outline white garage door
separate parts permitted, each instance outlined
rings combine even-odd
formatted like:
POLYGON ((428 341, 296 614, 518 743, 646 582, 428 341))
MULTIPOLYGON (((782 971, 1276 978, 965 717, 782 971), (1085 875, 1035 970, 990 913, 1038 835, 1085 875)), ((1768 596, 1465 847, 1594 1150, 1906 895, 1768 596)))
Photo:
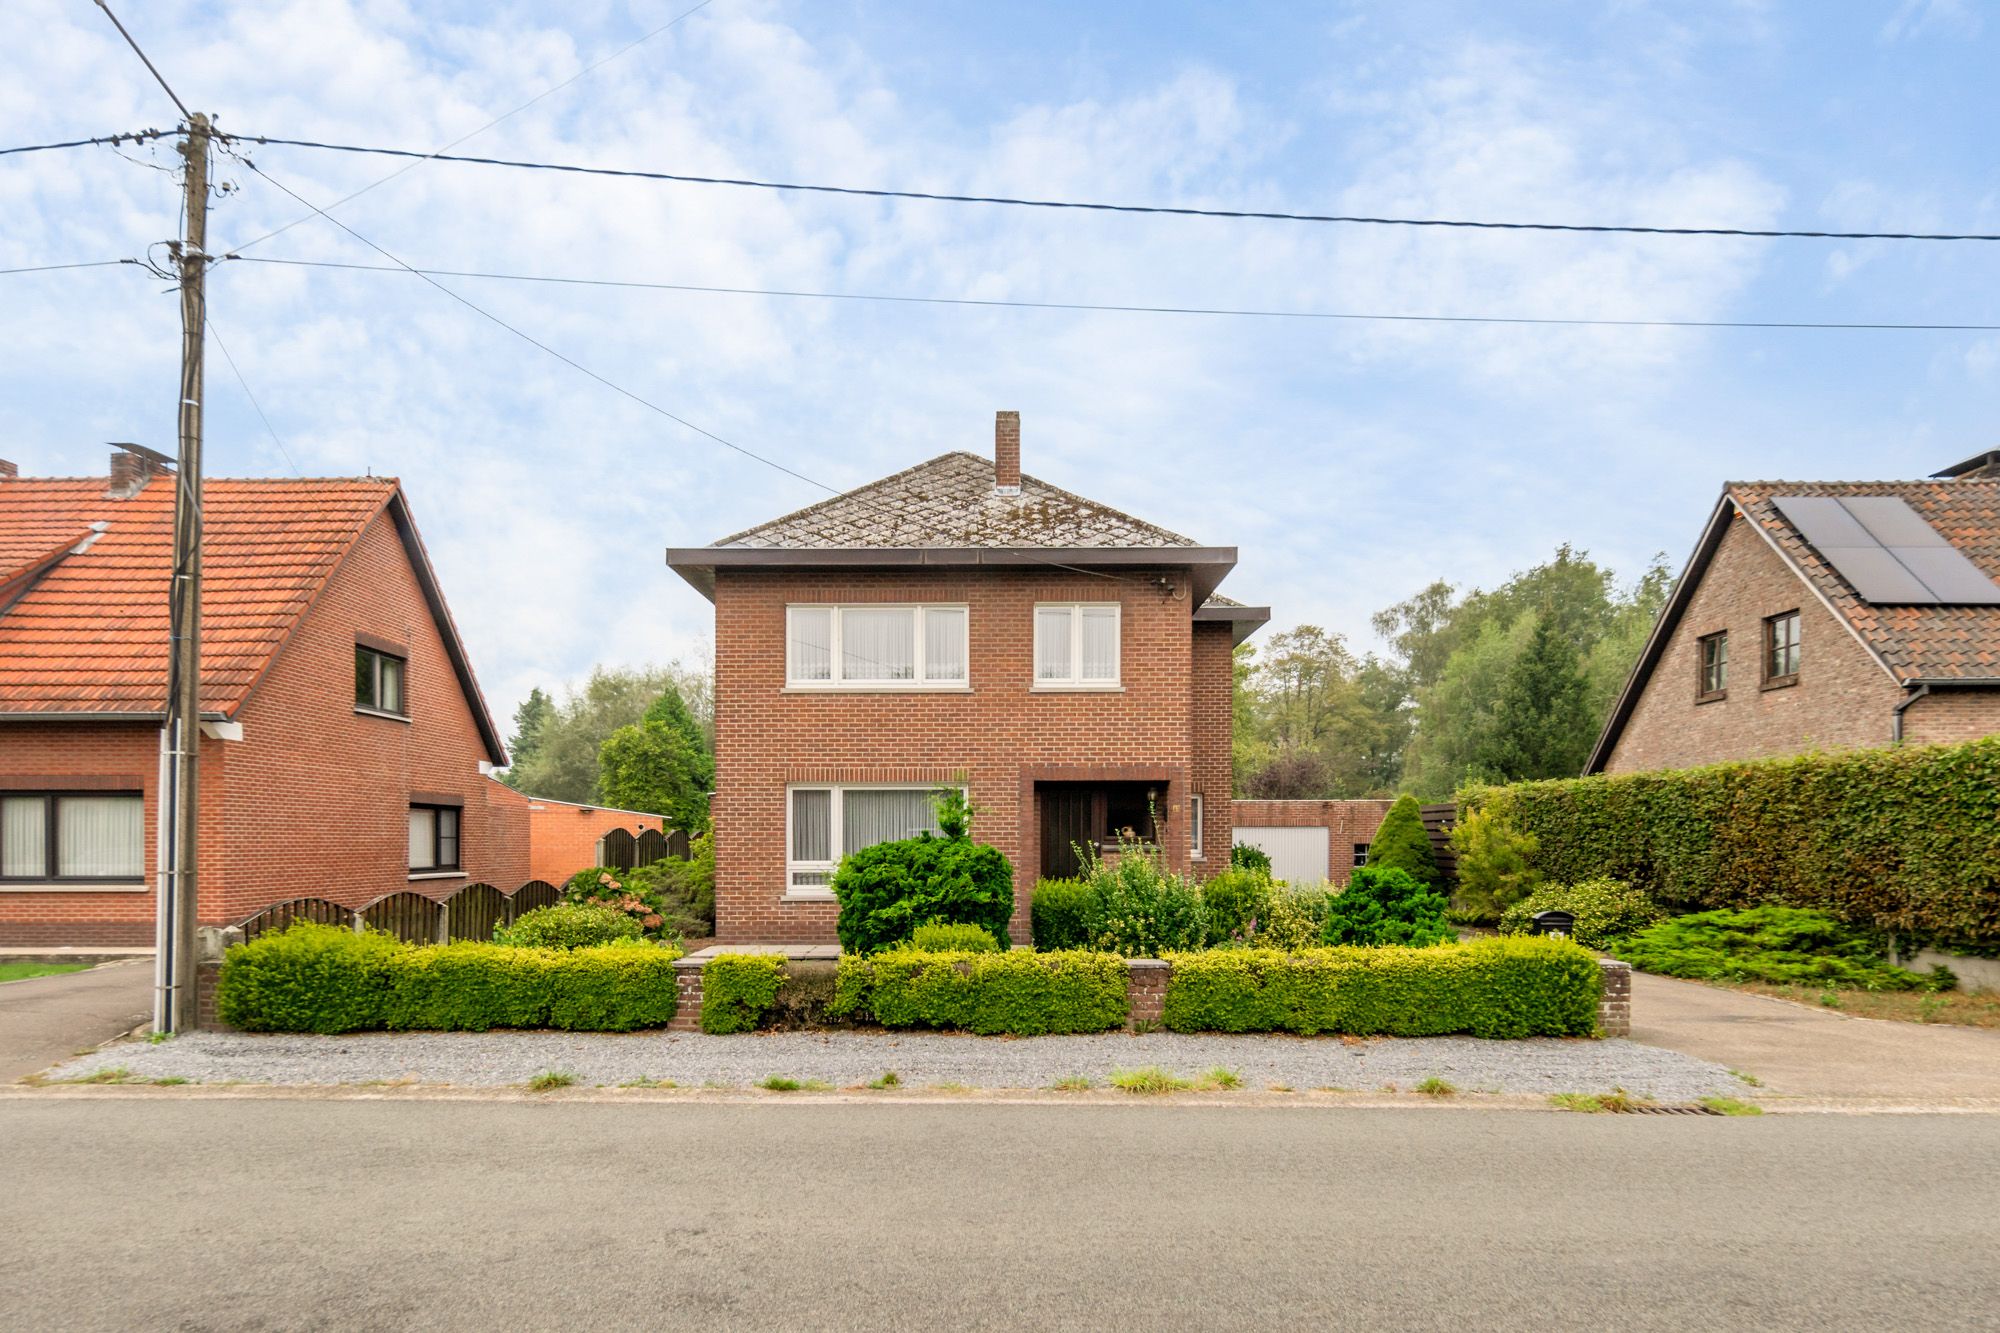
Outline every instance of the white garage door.
POLYGON ((1298 886, 1317 884, 1328 880, 1329 856, 1329 830, 1323 827, 1238 827, 1234 829, 1234 843, 1257 847, 1271 857, 1274 877, 1298 886))

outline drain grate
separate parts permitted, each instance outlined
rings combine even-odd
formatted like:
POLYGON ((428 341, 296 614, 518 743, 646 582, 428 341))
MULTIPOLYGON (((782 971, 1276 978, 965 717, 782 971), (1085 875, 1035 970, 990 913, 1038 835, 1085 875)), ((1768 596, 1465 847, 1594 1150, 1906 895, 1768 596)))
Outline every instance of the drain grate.
POLYGON ((1646 1106, 1630 1106, 1617 1110, 1622 1114, 1721 1116, 1721 1111, 1699 1105, 1648 1105, 1646 1106))

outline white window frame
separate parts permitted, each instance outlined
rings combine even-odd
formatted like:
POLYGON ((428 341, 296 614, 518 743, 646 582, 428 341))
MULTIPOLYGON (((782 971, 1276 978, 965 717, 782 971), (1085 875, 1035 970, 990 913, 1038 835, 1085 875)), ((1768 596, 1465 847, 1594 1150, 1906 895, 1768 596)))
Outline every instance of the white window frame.
POLYGON ((1205 860, 1204 846, 1205 830, 1205 805, 1204 794, 1194 793, 1189 796, 1190 812, 1191 860, 1205 860))
POLYGON ((784 661, 786 690, 911 692, 916 691, 970 691, 970 615, 967 603, 934 602, 916 603, 899 602, 861 603, 793 603, 786 606, 784 661), (912 680, 849 680, 842 677, 842 622, 846 611, 879 611, 898 610, 910 612, 914 639, 912 680), (959 613, 965 628, 965 675, 957 679, 930 680, 927 676, 925 613, 931 611, 951 611, 959 613), (791 675, 794 613, 801 611, 830 611, 830 674, 827 680, 797 679, 791 675))
POLYGON ((834 901, 830 880, 845 852, 841 844, 844 832, 843 793, 859 790, 923 791, 928 794, 956 785, 961 794, 970 794, 964 785, 893 781, 877 782, 807 782, 787 784, 784 790, 784 844, 785 866, 784 898, 788 900, 834 901), (832 858, 826 862, 793 860, 794 793, 800 791, 826 791, 831 793, 829 813, 829 848, 832 858), (798 884, 795 879, 800 873, 827 875, 827 884, 798 884))
POLYGON ((1122 604, 1115 602, 1037 602, 1034 607, 1031 639, 1030 690, 1054 692, 1122 689, 1122 604), (1083 649, 1083 614, 1085 610, 1111 610, 1115 627, 1113 675, 1101 678, 1087 678, 1082 675, 1083 649), (1039 675, 1041 614, 1051 610, 1067 610, 1070 614, 1070 672, 1066 678, 1046 679, 1039 675))

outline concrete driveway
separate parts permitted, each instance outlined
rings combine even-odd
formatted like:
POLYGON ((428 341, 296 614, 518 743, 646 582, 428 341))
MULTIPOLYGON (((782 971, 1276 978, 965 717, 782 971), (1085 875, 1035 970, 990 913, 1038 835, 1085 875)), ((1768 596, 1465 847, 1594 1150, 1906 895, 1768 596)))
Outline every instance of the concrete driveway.
POLYGON ((101 964, 86 971, 0 983, 0 1083, 13 1082, 108 1040, 151 1018, 154 986, 154 963, 147 958, 101 964))
POLYGON ((1757 1077, 1771 1094, 1805 1098, 1900 1103, 2000 1103, 2000 1031, 1857 1018, 1826 1009, 1690 982, 1634 973, 1631 1039, 1717 1062, 1757 1077))

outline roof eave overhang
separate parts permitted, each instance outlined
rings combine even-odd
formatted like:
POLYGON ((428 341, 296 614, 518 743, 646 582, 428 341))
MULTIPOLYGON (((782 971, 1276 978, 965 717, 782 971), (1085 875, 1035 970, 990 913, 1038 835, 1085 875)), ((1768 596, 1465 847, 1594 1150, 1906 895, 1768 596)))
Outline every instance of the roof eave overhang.
POLYGON ((1271 619, 1270 607, 1246 606, 1201 606, 1193 614, 1194 621, 1208 623, 1220 622, 1230 624, 1232 629, 1232 646, 1240 644, 1271 619))
MULTIPOLYGON (((0 710, 0 723, 164 723, 164 713, 156 710, 111 710, 99 711, 42 709, 38 710, 0 710)), ((231 715, 224 711, 210 709, 200 713, 200 721, 231 721, 231 715)))
POLYGON ((1049 566, 1089 571, 1114 567, 1186 566, 1194 572, 1191 594, 1198 603, 1211 595, 1238 560, 1235 547, 908 547, 886 548, 704 547, 667 549, 666 564, 703 595, 713 601, 716 574, 719 569, 811 569, 960 568, 1049 566))

